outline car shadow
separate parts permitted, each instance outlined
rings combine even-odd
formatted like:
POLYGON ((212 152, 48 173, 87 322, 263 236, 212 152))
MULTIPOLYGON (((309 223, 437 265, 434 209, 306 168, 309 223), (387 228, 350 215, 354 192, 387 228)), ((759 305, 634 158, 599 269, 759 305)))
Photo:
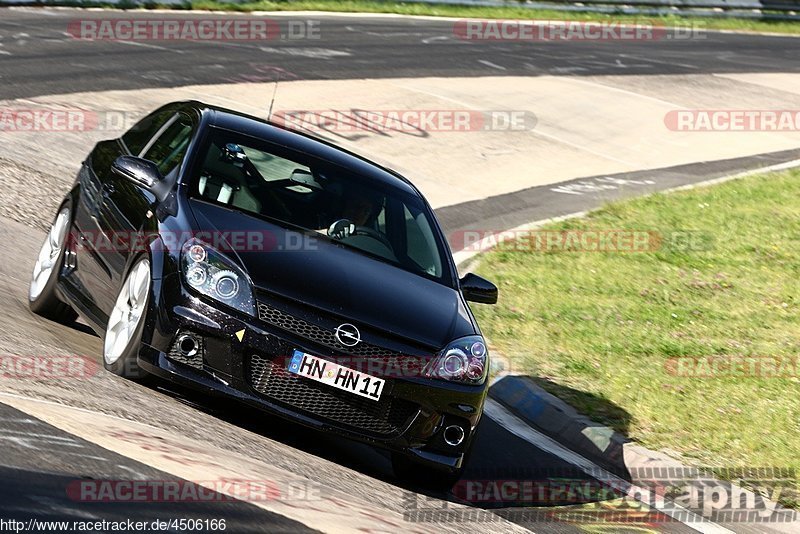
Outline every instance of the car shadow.
MULTIPOLYGON (((525 524, 533 524, 529 514, 524 521, 515 521, 514 513, 526 509, 542 509, 533 522, 554 521, 550 510, 558 508, 560 513, 571 507, 611 500, 621 495, 601 481, 604 477, 578 468, 573 464, 518 435, 490 417, 485 415, 479 427, 463 475, 451 488, 444 490, 406 481, 394 476, 388 452, 370 446, 318 431, 228 399, 210 397, 171 383, 157 381, 150 387, 183 403, 226 422, 283 444, 336 463, 396 486, 408 492, 406 496, 413 513, 425 512, 425 497, 436 499, 430 505, 440 507, 443 501, 497 513, 504 508, 512 513, 506 519, 525 524), (514 491, 502 493, 510 487, 514 491), (269 424, 264 424, 265 417, 269 419, 269 424)), ((545 380, 533 379, 542 387, 571 399, 596 404, 596 409, 610 415, 624 429, 630 421, 630 415, 606 399, 545 380)), ((613 472, 626 481, 624 466, 617 465, 613 472)))
POLYGON ((88 325, 81 320, 80 318, 69 323, 61 323, 65 326, 71 329, 80 333, 86 334, 96 338, 99 338, 98 334, 88 325))
MULTIPOLYGON (((604 396, 575 389, 558 383, 546 378, 528 376, 527 378, 542 389, 556 397, 590 419, 596 421, 601 421, 607 426, 624 435, 628 434, 630 424, 632 419, 630 414, 622 408, 618 406, 604 396)), ((609 462, 614 463, 614 458, 608 458, 609 462)))

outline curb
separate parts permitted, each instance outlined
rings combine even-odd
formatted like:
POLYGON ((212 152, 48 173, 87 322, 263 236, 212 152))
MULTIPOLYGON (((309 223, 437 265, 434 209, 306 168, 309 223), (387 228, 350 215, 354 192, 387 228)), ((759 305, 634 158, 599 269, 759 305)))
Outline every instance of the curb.
MULTIPOLYGON (((594 422, 536 384, 527 376, 505 375, 497 378, 490 388, 489 396, 505 407, 529 426, 610 473, 630 483, 633 488, 653 488, 654 480, 660 479, 655 473, 665 469, 671 472, 670 479, 664 483, 676 485, 687 484, 697 487, 711 483, 730 492, 738 491, 740 495, 751 495, 756 500, 755 492, 730 481, 717 479, 703 468, 688 466, 662 452, 649 450, 610 428, 594 422)), ((758 524, 742 522, 735 526, 744 527, 749 531, 752 526, 769 526, 769 532, 786 534, 798 532, 800 525, 800 514, 797 510, 786 508, 759 494, 761 502, 769 503, 776 514, 771 522, 758 524)), ((730 522, 723 522, 723 526, 712 523, 699 523, 695 526, 711 525, 718 528, 700 532, 736 532, 730 522)), ((712 517, 704 519, 714 522, 719 519, 712 517)), ((597 472, 606 481, 608 475, 597 472)))
POLYGON ((571 406, 543 389, 527 376, 507 375, 498 379, 489 389, 489 396, 503 405, 527 424, 571 450, 590 460, 599 466, 619 476, 628 477, 625 459, 625 445, 633 442, 629 438, 580 414, 571 406))

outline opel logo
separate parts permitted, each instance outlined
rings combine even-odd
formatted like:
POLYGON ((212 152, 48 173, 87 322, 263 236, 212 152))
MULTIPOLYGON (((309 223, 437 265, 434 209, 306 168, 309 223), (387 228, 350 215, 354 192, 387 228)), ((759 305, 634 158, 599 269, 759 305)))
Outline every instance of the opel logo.
POLYGON ((359 330, 353 324, 345 323, 338 326, 335 331, 335 337, 341 344, 348 347, 352 347, 358 344, 361 339, 359 330))

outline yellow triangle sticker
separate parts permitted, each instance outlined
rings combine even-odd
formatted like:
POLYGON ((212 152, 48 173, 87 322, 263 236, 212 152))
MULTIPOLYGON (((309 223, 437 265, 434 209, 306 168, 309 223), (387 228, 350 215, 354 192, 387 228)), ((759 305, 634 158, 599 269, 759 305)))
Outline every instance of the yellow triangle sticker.
POLYGON ((238 339, 240 343, 243 339, 245 333, 245 329, 243 329, 241 330, 236 332, 235 335, 238 339))

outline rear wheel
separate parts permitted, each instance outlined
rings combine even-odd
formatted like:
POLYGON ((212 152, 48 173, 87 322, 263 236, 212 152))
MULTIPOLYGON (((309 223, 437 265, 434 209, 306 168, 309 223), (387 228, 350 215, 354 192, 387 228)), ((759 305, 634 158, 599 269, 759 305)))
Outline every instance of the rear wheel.
POLYGON ((28 296, 30 309, 37 314, 62 323, 68 323, 73 321, 77 318, 77 314, 70 306, 59 299, 56 293, 59 273, 63 262, 70 225, 70 211, 69 206, 63 206, 57 215, 47 234, 40 250, 32 273, 28 296))
POLYGON ((115 374, 133 380, 143 380, 148 374, 139 367, 137 360, 149 299, 151 284, 151 274, 150 261, 145 257, 136 261, 124 280, 109 319, 104 338, 103 356, 105 368, 115 374))

